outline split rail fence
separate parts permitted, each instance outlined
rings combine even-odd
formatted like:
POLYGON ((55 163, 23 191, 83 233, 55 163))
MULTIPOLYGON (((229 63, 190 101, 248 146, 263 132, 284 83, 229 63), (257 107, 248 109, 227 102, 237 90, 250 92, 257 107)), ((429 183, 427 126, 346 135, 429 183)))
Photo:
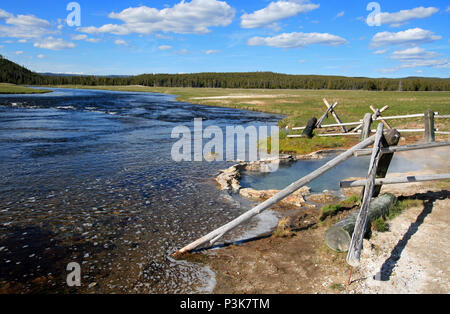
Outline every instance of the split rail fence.
MULTIPOLYGON (((381 186, 385 184, 393 184, 439 180, 450 178, 450 174, 445 174, 422 176, 411 176, 404 178, 385 178, 395 152, 400 152, 427 149, 446 146, 450 146, 450 141, 440 142, 434 142, 434 138, 426 143, 422 143, 403 146, 397 146, 400 139, 400 132, 395 129, 385 130, 385 124, 380 122, 375 135, 369 135, 370 125, 363 124, 361 142, 333 159, 318 169, 290 185, 269 199, 225 225, 215 230, 177 251, 171 256, 179 256, 195 250, 204 245, 213 245, 226 234, 240 225, 247 222, 253 217, 262 213, 317 178, 354 156, 358 157, 371 155, 368 174, 366 180, 350 182, 341 182, 341 187, 363 186, 362 203, 358 216, 346 262, 353 267, 358 266, 360 262, 360 258, 364 235, 366 231, 368 219, 368 213, 372 199, 380 194, 381 186), (366 148, 373 144, 373 149, 366 148)), ((432 137, 434 127, 430 119, 427 126, 432 137)), ((327 105, 327 113, 333 112, 336 105, 327 105)), ((424 115, 428 120, 435 115, 429 110, 424 115)), ((368 121, 372 121, 372 115, 370 114, 368 121)), ((389 120, 389 117, 383 117, 384 120, 389 120)), ((376 117, 381 120, 380 116, 376 117)))

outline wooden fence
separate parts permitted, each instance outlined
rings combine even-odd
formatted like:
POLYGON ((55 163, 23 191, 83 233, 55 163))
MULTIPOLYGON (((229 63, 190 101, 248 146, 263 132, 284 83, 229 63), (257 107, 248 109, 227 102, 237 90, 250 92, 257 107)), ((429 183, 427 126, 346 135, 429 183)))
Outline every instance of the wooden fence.
MULTIPOLYGON (((346 136, 359 136, 364 138, 368 137, 363 133, 376 133, 376 131, 370 128, 373 122, 381 121, 387 129, 392 129, 387 121, 402 119, 420 118, 424 118, 424 129, 398 129, 399 132, 404 133, 425 133, 425 140, 428 142, 435 142, 435 134, 446 135, 450 135, 450 131, 442 131, 434 128, 435 123, 435 119, 445 119, 450 118, 450 115, 439 115, 439 113, 428 110, 424 113, 418 114, 401 115, 393 116, 382 116, 382 113, 389 109, 389 105, 381 109, 377 109, 372 106, 369 108, 375 113, 371 114, 367 114, 361 121, 355 122, 342 123, 334 109, 335 109, 338 104, 337 102, 332 106, 329 105, 326 99, 324 99, 328 109, 315 126, 315 128, 321 129, 341 127, 344 133, 324 133, 318 134, 315 136, 323 137, 346 136), (322 125, 323 122, 329 113, 334 113, 337 123, 335 124, 322 125), (354 125, 354 128, 349 130, 345 127, 349 127, 354 125)), ((303 134, 293 135, 288 135, 288 138, 301 138, 306 136, 303 134)), ((294 131, 299 131, 304 130, 308 127, 295 127, 291 129, 294 131)))

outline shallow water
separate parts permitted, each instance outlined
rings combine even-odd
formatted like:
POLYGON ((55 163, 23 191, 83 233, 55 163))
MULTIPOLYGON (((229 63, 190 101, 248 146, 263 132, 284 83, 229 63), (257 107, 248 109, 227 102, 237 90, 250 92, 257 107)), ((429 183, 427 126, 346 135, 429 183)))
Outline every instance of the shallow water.
MULTIPOLYGON (((228 125, 275 125, 279 117, 269 114, 195 105, 173 101, 174 97, 160 94, 56 89, 53 93, 27 96, 0 96, 0 207, 0 286, 16 292, 72 292, 173 293, 200 291, 211 284, 210 272, 196 265, 174 261, 167 257, 169 253, 236 217, 251 206, 219 192, 212 179, 219 170, 230 166, 224 162, 172 162, 171 149, 175 140, 170 135, 174 126, 185 125, 192 128, 194 118, 204 118, 204 126, 217 125, 224 129, 228 125), (66 286, 66 265, 71 262, 79 262, 82 272, 82 287, 75 289, 66 286)), ((242 228, 233 235, 243 232, 242 228)), ((253 224, 262 224, 256 220, 253 224)))
MULTIPOLYGON (((245 188, 252 188, 258 190, 268 190, 273 189, 280 190, 286 187, 292 183, 298 180, 324 165, 336 156, 315 160, 302 160, 289 165, 280 166, 280 168, 277 172, 269 173, 248 172, 242 177, 241 186, 245 188)), ((366 157, 352 158, 341 164, 332 170, 319 177, 308 185, 313 193, 319 193, 324 190, 337 191, 340 189, 339 185, 340 181, 353 177, 367 177, 370 160, 370 156, 366 157)), ((392 161, 389 169, 389 173, 414 171, 422 168, 421 165, 405 158, 400 154, 396 154, 392 161)))

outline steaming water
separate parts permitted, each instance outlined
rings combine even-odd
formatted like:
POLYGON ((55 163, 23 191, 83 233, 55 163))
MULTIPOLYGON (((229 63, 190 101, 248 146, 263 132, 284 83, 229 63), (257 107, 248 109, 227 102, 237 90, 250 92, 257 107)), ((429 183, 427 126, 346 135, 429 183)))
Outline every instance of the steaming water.
MULTIPOLYGON (((245 188, 250 187, 257 190, 278 189, 282 189, 324 165, 336 156, 315 160, 309 160, 299 161, 293 164, 286 166, 281 166, 277 172, 269 173, 261 173, 249 172, 242 177, 241 184, 245 188)), ((324 190, 336 191, 340 189, 339 184, 343 179, 354 177, 366 177, 370 162, 370 156, 367 157, 353 158, 339 165, 334 169, 326 173, 310 183, 308 185, 313 193, 318 193, 324 190)), ((399 173, 423 169, 421 165, 405 158, 400 153, 395 155, 390 165, 389 172, 393 173, 398 172, 399 173)))
MULTIPOLYGON (((156 94, 54 89, 54 93, 25 96, 0 96, 0 233, 0 285, 16 292, 78 292, 82 291, 140 293, 171 293, 203 291, 214 283, 209 270, 191 263, 174 261, 167 257, 169 253, 238 216, 251 206, 218 191, 212 179, 219 170, 230 166, 224 162, 172 162, 171 149, 176 140, 170 138, 174 126, 185 125, 192 129, 194 118, 205 118, 204 127, 215 124, 225 130, 226 125, 275 125, 279 117, 267 114, 175 102, 172 96, 156 94), (79 262, 82 272, 82 288, 68 288, 66 284, 66 265, 71 262, 79 262)), ((252 224, 265 226, 259 220, 252 224)), ((240 234, 242 228, 230 236, 240 234)))

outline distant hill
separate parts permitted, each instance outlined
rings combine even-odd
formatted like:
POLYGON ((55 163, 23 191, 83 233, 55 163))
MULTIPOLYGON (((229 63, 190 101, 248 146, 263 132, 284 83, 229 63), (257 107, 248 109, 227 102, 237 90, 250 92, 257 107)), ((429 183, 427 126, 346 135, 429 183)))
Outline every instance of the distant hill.
POLYGON ((111 85, 115 86, 134 85, 140 85, 154 87, 181 87, 204 88, 230 88, 253 89, 317 89, 350 90, 395 91, 450 91, 450 78, 434 78, 412 77, 398 79, 355 77, 312 75, 291 75, 269 72, 221 73, 166 74, 145 74, 134 76, 95 76, 46 73, 42 74, 35 73, 4 58, 0 58, 0 82, 33 85, 85 85, 90 86, 111 85))
POLYGON ((0 82, 4 83, 23 84, 29 84, 31 85, 40 82, 43 78, 42 76, 27 69, 5 58, 0 55, 0 82))

